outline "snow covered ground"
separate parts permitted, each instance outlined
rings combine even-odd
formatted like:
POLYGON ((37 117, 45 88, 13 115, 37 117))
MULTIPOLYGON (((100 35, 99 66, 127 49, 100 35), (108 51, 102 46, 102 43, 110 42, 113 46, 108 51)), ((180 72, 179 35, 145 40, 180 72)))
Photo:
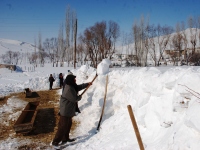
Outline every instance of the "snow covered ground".
MULTIPOLYGON (((83 96, 79 104, 81 113, 73 119, 80 121, 80 123, 77 127, 71 138, 76 137, 77 139, 76 144, 68 146, 66 150, 139 150, 137 139, 133 127, 128 111, 127 105, 131 105, 136 119, 145 150, 196 150, 200 149, 200 77, 200 67, 165 67, 121 68, 106 70, 104 65, 100 65, 97 70, 99 75, 93 84, 83 96), (108 74, 108 84, 105 108, 101 126, 99 132, 96 131, 104 100, 106 77, 108 74)), ((34 90, 48 90, 49 87, 48 78, 51 72, 56 79, 54 87, 58 87, 58 73, 64 73, 65 77, 69 68, 77 77, 77 84, 91 81, 96 74, 96 69, 86 66, 82 66, 75 70, 71 68, 61 67, 51 67, 45 64, 45 67, 34 69, 36 71, 12 72, 6 69, 0 69, 0 95, 7 95, 14 92, 22 92, 24 88, 28 87, 34 90)), ((0 149, 11 149, 22 144, 32 142, 30 141, 20 141, 16 138, 9 138, 0 142, 0 149)), ((3 107, 0 107, 0 114, 7 110, 11 112, 18 107, 23 108, 25 102, 18 100, 18 103, 12 103, 13 96, 3 107)), ((19 112, 14 114, 10 118, 16 120, 20 114, 20 109, 19 112)), ((57 93, 61 94, 60 88, 57 93)))

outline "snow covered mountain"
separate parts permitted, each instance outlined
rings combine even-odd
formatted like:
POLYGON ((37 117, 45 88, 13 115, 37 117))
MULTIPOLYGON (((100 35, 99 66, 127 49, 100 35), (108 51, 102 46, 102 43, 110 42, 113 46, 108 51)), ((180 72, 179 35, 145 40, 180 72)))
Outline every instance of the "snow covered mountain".
MULTIPOLYGON (((200 33, 200 29, 192 28, 187 28, 186 30, 182 31, 180 31, 180 34, 184 37, 183 33, 184 34, 185 34, 187 41, 187 48, 191 49, 192 47, 192 45, 190 41, 191 41, 191 38, 196 38, 196 48, 199 48, 200 46, 200 41, 199 37, 200 33)), ((125 44, 122 46, 117 47, 117 53, 122 54, 133 54, 133 50, 136 49, 133 47, 135 47, 134 43, 127 43, 129 44, 125 44)), ((174 50, 174 47, 172 41, 174 36, 177 34, 175 30, 170 36, 169 42, 166 48, 168 50, 174 50)), ((163 36, 158 37, 160 38, 157 37, 153 38, 152 42, 153 40, 155 43, 156 50, 159 55, 159 47, 158 38, 159 40, 163 39, 163 36)), ((183 39, 182 41, 182 46, 183 44, 183 39)), ((127 40, 126 42, 128 42, 127 40)))
POLYGON ((32 44, 20 41, 7 39, 0 39, 0 55, 4 54, 8 51, 19 52, 23 53, 27 53, 27 52, 31 53, 35 51, 35 46, 32 44))

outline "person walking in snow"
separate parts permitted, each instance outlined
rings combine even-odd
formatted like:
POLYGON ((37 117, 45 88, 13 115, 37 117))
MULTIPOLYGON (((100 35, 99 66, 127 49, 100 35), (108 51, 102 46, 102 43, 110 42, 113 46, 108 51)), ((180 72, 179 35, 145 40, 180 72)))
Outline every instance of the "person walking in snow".
POLYGON ((59 75, 60 85, 60 89, 63 85, 63 76, 61 72, 59 75))
POLYGON ((85 83, 78 85, 76 83, 76 76, 72 75, 74 74, 70 74, 66 77, 65 81, 65 84, 63 90, 60 100, 60 113, 59 111, 60 117, 58 125, 58 129, 52 142, 53 143, 51 143, 54 148, 58 148, 59 149, 60 147, 59 143, 62 142, 61 145, 65 145, 65 143, 74 141, 76 139, 70 139, 69 136, 70 131, 72 124, 72 117, 75 116, 76 107, 76 103, 81 100, 82 96, 80 95, 78 95, 78 90, 79 91, 87 87, 87 86, 93 84, 91 83, 85 83))
POLYGON ((50 85, 49 90, 52 90, 53 83, 55 80, 52 75, 51 73, 49 79, 50 85))

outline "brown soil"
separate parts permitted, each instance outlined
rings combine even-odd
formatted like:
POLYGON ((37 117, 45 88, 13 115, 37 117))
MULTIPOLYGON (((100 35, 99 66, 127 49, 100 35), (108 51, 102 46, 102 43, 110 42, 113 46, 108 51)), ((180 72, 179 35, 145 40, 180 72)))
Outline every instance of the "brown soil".
MULTIPOLYGON (((15 132, 13 128, 15 121, 8 120, 9 122, 9 126, 5 126, 0 123, 1 126, 0 131, 0 141, 9 138, 19 138, 22 140, 28 139, 32 141, 32 143, 29 143, 16 148, 16 149, 21 150, 25 150, 34 149, 40 147, 41 150, 44 149, 48 149, 50 143, 54 137, 55 134, 57 130, 57 126, 59 117, 58 115, 59 109, 59 99, 60 95, 56 94, 58 89, 53 89, 55 90, 41 91, 33 92, 31 97, 27 98, 26 99, 26 95, 24 92, 12 94, 6 97, 2 100, 0 100, 0 107, 7 103, 8 98, 15 96, 16 97, 27 102, 40 101, 40 102, 37 108, 38 109, 34 124, 33 129, 32 131, 26 134, 16 133, 15 132)), ((78 123, 78 122, 73 121, 73 125, 71 130, 73 135, 73 131, 76 127, 78 123)), ((5 112, 2 117, 8 117, 6 116, 10 115, 5 112)), ((21 110, 15 110, 18 111, 22 111, 23 109, 21 110)))

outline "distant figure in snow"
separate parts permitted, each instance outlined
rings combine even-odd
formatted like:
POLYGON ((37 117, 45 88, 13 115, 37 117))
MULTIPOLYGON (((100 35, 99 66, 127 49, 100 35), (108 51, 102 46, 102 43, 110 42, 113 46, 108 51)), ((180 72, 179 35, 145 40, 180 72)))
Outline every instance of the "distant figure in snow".
POLYGON ((60 148, 60 144, 58 143, 62 142, 61 145, 65 145, 67 142, 71 142, 75 140, 76 139, 70 139, 69 136, 70 131, 72 124, 72 117, 75 116, 76 106, 77 102, 83 97, 80 95, 78 95, 78 91, 79 91, 85 88, 92 83, 86 83, 78 85, 76 83, 76 75, 75 77, 72 73, 71 75, 68 75, 65 80, 65 84, 60 100, 60 116, 58 125, 58 129, 53 140, 51 144, 53 147, 58 149, 60 148))
POLYGON ((59 75, 60 85, 60 89, 63 85, 63 76, 61 72, 59 75))
POLYGON ((53 83, 55 80, 52 75, 51 73, 49 79, 50 85, 49 90, 52 90, 53 83))

